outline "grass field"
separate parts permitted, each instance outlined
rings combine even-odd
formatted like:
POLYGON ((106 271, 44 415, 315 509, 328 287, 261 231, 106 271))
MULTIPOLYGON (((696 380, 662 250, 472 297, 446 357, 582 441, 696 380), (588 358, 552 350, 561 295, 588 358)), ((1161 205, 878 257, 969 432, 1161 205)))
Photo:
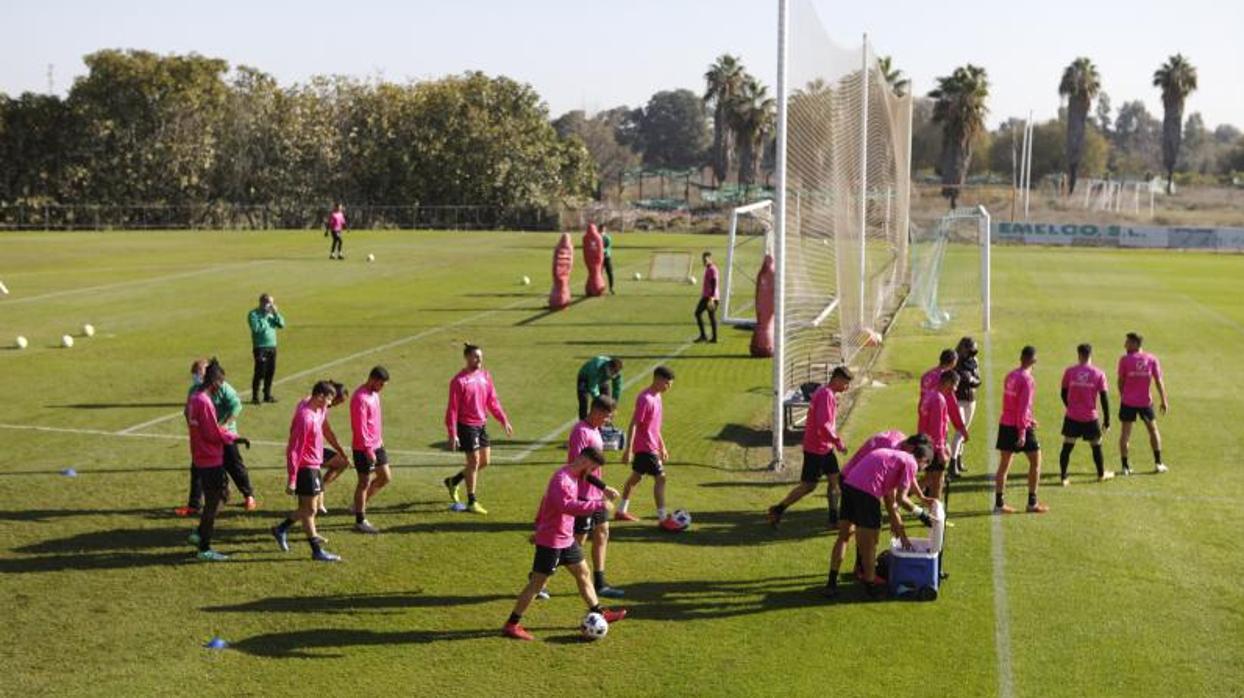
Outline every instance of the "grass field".
MULTIPOLYGON (((546 234, 357 232, 347 240, 349 261, 328 262, 323 239, 312 233, 7 234, 0 237, 0 277, 13 293, 0 301, 0 343, 25 334, 31 348, 0 350, 0 539, 1 695, 260 695, 311 691, 325 695, 561 694, 676 695, 1244 695, 1244 546, 1231 521, 1244 493, 1244 433, 1236 348, 1244 338, 1243 257, 1143 251, 995 248, 994 327, 982 371, 995 388, 1026 342, 1039 346, 1037 415, 1048 461, 1043 493, 1051 514, 998 519, 989 515, 990 428, 998 407, 978 413, 969 450, 969 478, 954 486, 946 564, 951 576, 936 603, 824 601, 818 596, 830 545, 820 496, 796 504, 778 532, 765 525, 761 512, 783 495, 793 476, 765 472, 769 364, 747 357, 747 333, 725 329, 721 345, 693 345, 693 287, 629 280, 656 249, 720 249, 725 237, 636 234, 617 237, 618 295, 582 302, 554 315, 542 311, 553 236, 546 234), (658 532, 646 483, 631 506, 646 521, 615 527, 609 570, 632 615, 598 644, 577 641, 581 604, 564 572, 552 580, 553 599, 535 604, 524 621, 544 641, 522 645, 497 634, 530 567, 529 524, 574 416, 574 370, 597 352, 620 355, 628 362, 621 422, 652 366, 665 361, 678 375, 665 403, 672 506, 693 512, 694 529, 676 537, 658 532), (384 395, 386 444, 395 455, 395 481, 370 507, 380 537, 350 532, 350 473, 329 491, 323 530, 344 564, 313 565, 303 544, 280 554, 266 532, 291 502, 281 492, 283 441, 293 404, 317 377, 337 377, 353 389, 378 362, 394 376, 384 395), (218 549, 234 556, 228 563, 199 564, 184 540, 192 525, 170 511, 184 500, 188 455, 180 412, 191 357, 216 353, 245 397, 251 368, 245 316, 261 290, 274 294, 290 325, 281 335, 278 404, 245 408, 239 427, 258 443, 247 457, 262 505, 252 514, 230 505, 218 523, 218 549), (1079 341, 1092 341, 1111 379, 1124 332, 1136 329, 1163 361, 1172 404, 1162 427, 1169 475, 1153 477, 1143 437, 1132 440, 1138 476, 1097 485, 1085 445, 1076 450, 1071 488, 1054 488, 1060 411, 1056 383, 1079 341), (460 462, 444 450, 443 415, 447 381, 459 366, 462 341, 479 342, 517 432, 499 440, 479 491, 488 517, 449 513, 440 483, 460 462), (54 346, 86 321, 99 331, 69 351, 54 346), (232 643, 226 652, 201 648, 215 634, 232 643)), ((876 368, 885 387, 868 388, 844 428, 849 446, 882 428, 913 428, 916 377, 968 327, 970 311, 940 334, 929 333, 912 310, 902 313, 876 368)), ((965 251, 952 251, 942 292, 953 308, 971 284, 953 280, 973 263, 965 251)), ((1114 431, 1107 440, 1108 467, 1118 469, 1114 431)), ((345 412, 331 417, 340 436, 349 433, 345 412)), ((1023 503, 1021 477, 1013 477, 1011 499, 1023 503)), ((625 470, 610 464, 605 479, 621 483, 625 470)))

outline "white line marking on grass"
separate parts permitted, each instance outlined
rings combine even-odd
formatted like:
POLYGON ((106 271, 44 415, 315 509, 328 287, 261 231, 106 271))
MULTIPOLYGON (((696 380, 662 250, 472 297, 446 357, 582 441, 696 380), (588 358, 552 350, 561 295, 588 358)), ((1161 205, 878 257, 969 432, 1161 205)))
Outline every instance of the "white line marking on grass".
POLYGON ((192 277, 216 272, 227 269, 240 268, 269 263, 269 260, 258 260, 244 263, 223 265, 174 274, 102 285, 64 290, 26 297, 21 297, 0 303, 0 307, 40 301, 72 295, 102 291, 192 277))
MULTIPOLYGON (((1005 550, 1001 516, 991 514, 991 554, 993 570, 993 585, 995 624, 995 648, 998 670, 998 695, 1002 698, 1009 698, 1013 695, 1009 619, 1005 574, 1005 550)), ((986 417, 989 425, 986 445, 989 455, 989 471, 996 475, 998 468, 998 452, 992 448, 997 438, 997 424, 994 400, 996 386, 993 368, 993 353, 990 335, 986 332, 984 340, 986 393, 985 398, 986 417)), ((992 511, 993 501, 989 505, 992 511)))
MULTIPOLYGON (((273 382, 274 387, 354 360, 368 355, 385 351, 406 344, 460 325, 467 324, 504 310, 515 307, 531 300, 525 297, 495 309, 481 312, 446 324, 434 327, 367 349, 285 376, 273 382)), ((182 411, 170 413, 115 432, 121 435, 129 435, 147 428, 182 416, 182 411)))

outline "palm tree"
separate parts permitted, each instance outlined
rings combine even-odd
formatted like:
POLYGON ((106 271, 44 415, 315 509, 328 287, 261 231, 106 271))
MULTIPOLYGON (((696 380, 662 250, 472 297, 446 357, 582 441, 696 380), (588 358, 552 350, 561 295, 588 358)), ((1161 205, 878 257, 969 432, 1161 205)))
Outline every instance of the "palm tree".
POLYGON ((738 94, 731 100, 728 122, 734 134, 739 156, 739 184, 747 188, 756 182, 766 140, 774 128, 776 119, 776 100, 768 95, 767 88, 752 76, 746 75, 738 94))
POLYGON ((989 86, 985 69, 969 64, 958 68, 949 76, 938 78, 938 87, 929 93, 929 97, 934 98, 933 121, 942 125, 942 149, 940 171, 943 185, 942 194, 949 199, 951 208, 955 207, 970 164, 972 142, 985 128, 984 120, 988 110, 985 105, 989 86))
POLYGON ((711 161, 715 182, 719 184, 724 182, 729 170, 732 158, 733 139, 730 130, 730 105, 742 86, 746 74, 739 57, 723 54, 711 65, 705 74, 706 90, 703 98, 705 103, 713 105, 713 120, 714 132, 711 156, 711 161))
POLYGON ((1154 73, 1153 86, 1161 88, 1164 107, 1163 134, 1163 164, 1167 171, 1167 194, 1173 193, 1173 172, 1176 164, 1182 138, 1183 113, 1186 97, 1197 88, 1197 71, 1181 54, 1175 54, 1154 73))
POLYGON ((1079 57, 1066 67, 1062 75, 1058 90, 1060 95, 1068 99, 1068 110, 1066 152, 1069 185, 1068 194, 1074 193, 1079 165, 1082 157, 1087 119, 1091 103, 1101 90, 1100 77, 1095 66, 1088 57, 1079 57))
POLYGON ((892 63, 892 58, 889 56, 884 56, 877 60, 879 69, 887 83, 897 97, 904 97, 910 86, 910 81, 903 76, 903 71, 893 68, 892 63))

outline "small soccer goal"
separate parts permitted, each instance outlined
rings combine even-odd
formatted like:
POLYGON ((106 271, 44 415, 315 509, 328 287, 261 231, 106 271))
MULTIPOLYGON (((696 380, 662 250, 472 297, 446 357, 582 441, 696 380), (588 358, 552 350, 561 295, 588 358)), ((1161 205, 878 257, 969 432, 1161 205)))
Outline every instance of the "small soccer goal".
POLYGON ((755 310, 756 279, 765 256, 773 254, 773 242, 774 226, 772 201, 767 200, 732 209, 730 222, 722 310, 722 323, 730 325, 747 326, 755 324, 755 310))
POLYGON ((968 331, 978 328, 988 332, 990 324, 990 216, 984 207, 954 209, 926 229, 913 225, 910 245, 912 264, 911 304, 922 311, 925 317, 923 324, 926 329, 937 331, 947 330, 968 331))
POLYGON ((648 277, 649 280, 660 281, 685 282, 692 273, 692 255, 688 252, 675 252, 659 251, 652 255, 648 277))

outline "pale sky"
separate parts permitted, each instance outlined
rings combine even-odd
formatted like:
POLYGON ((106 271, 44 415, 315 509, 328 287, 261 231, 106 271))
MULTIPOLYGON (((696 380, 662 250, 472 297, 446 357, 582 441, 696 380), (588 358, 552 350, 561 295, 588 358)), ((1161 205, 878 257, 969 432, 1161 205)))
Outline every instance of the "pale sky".
MULTIPOLYGON (((0 91, 13 95, 26 91, 47 92, 49 65, 53 65, 55 90, 62 95, 84 68, 80 57, 100 48, 139 48, 163 53, 192 51, 263 69, 285 84, 328 73, 402 81, 477 69, 530 83, 548 103, 552 116, 577 107, 593 111, 621 105, 638 106, 657 90, 685 87, 702 93, 705 67, 723 51, 740 55, 748 68, 772 87, 776 72, 776 0, 471 0, 427 1, 215 0, 208 2, 125 0, 94 2, 63 0, 3 0, 4 39, 0 41, 0 91)), ((1094 59, 1115 108, 1138 97, 1160 118, 1160 94, 1150 84, 1153 71, 1171 54, 1182 51, 1199 70, 1200 89, 1189 98, 1187 112, 1202 111, 1210 128, 1227 121, 1244 128, 1244 54, 1238 32, 1244 25, 1244 2, 1236 0, 1127 1, 1046 0, 1039 2, 870 0, 849 2, 813 0, 831 37, 845 47, 856 46, 865 31, 878 52, 889 55, 913 80, 917 93, 926 93, 937 77, 968 61, 986 67, 992 82, 990 124, 1033 110, 1039 119, 1055 115, 1058 106, 1057 85, 1062 68, 1080 54, 1094 59)))

